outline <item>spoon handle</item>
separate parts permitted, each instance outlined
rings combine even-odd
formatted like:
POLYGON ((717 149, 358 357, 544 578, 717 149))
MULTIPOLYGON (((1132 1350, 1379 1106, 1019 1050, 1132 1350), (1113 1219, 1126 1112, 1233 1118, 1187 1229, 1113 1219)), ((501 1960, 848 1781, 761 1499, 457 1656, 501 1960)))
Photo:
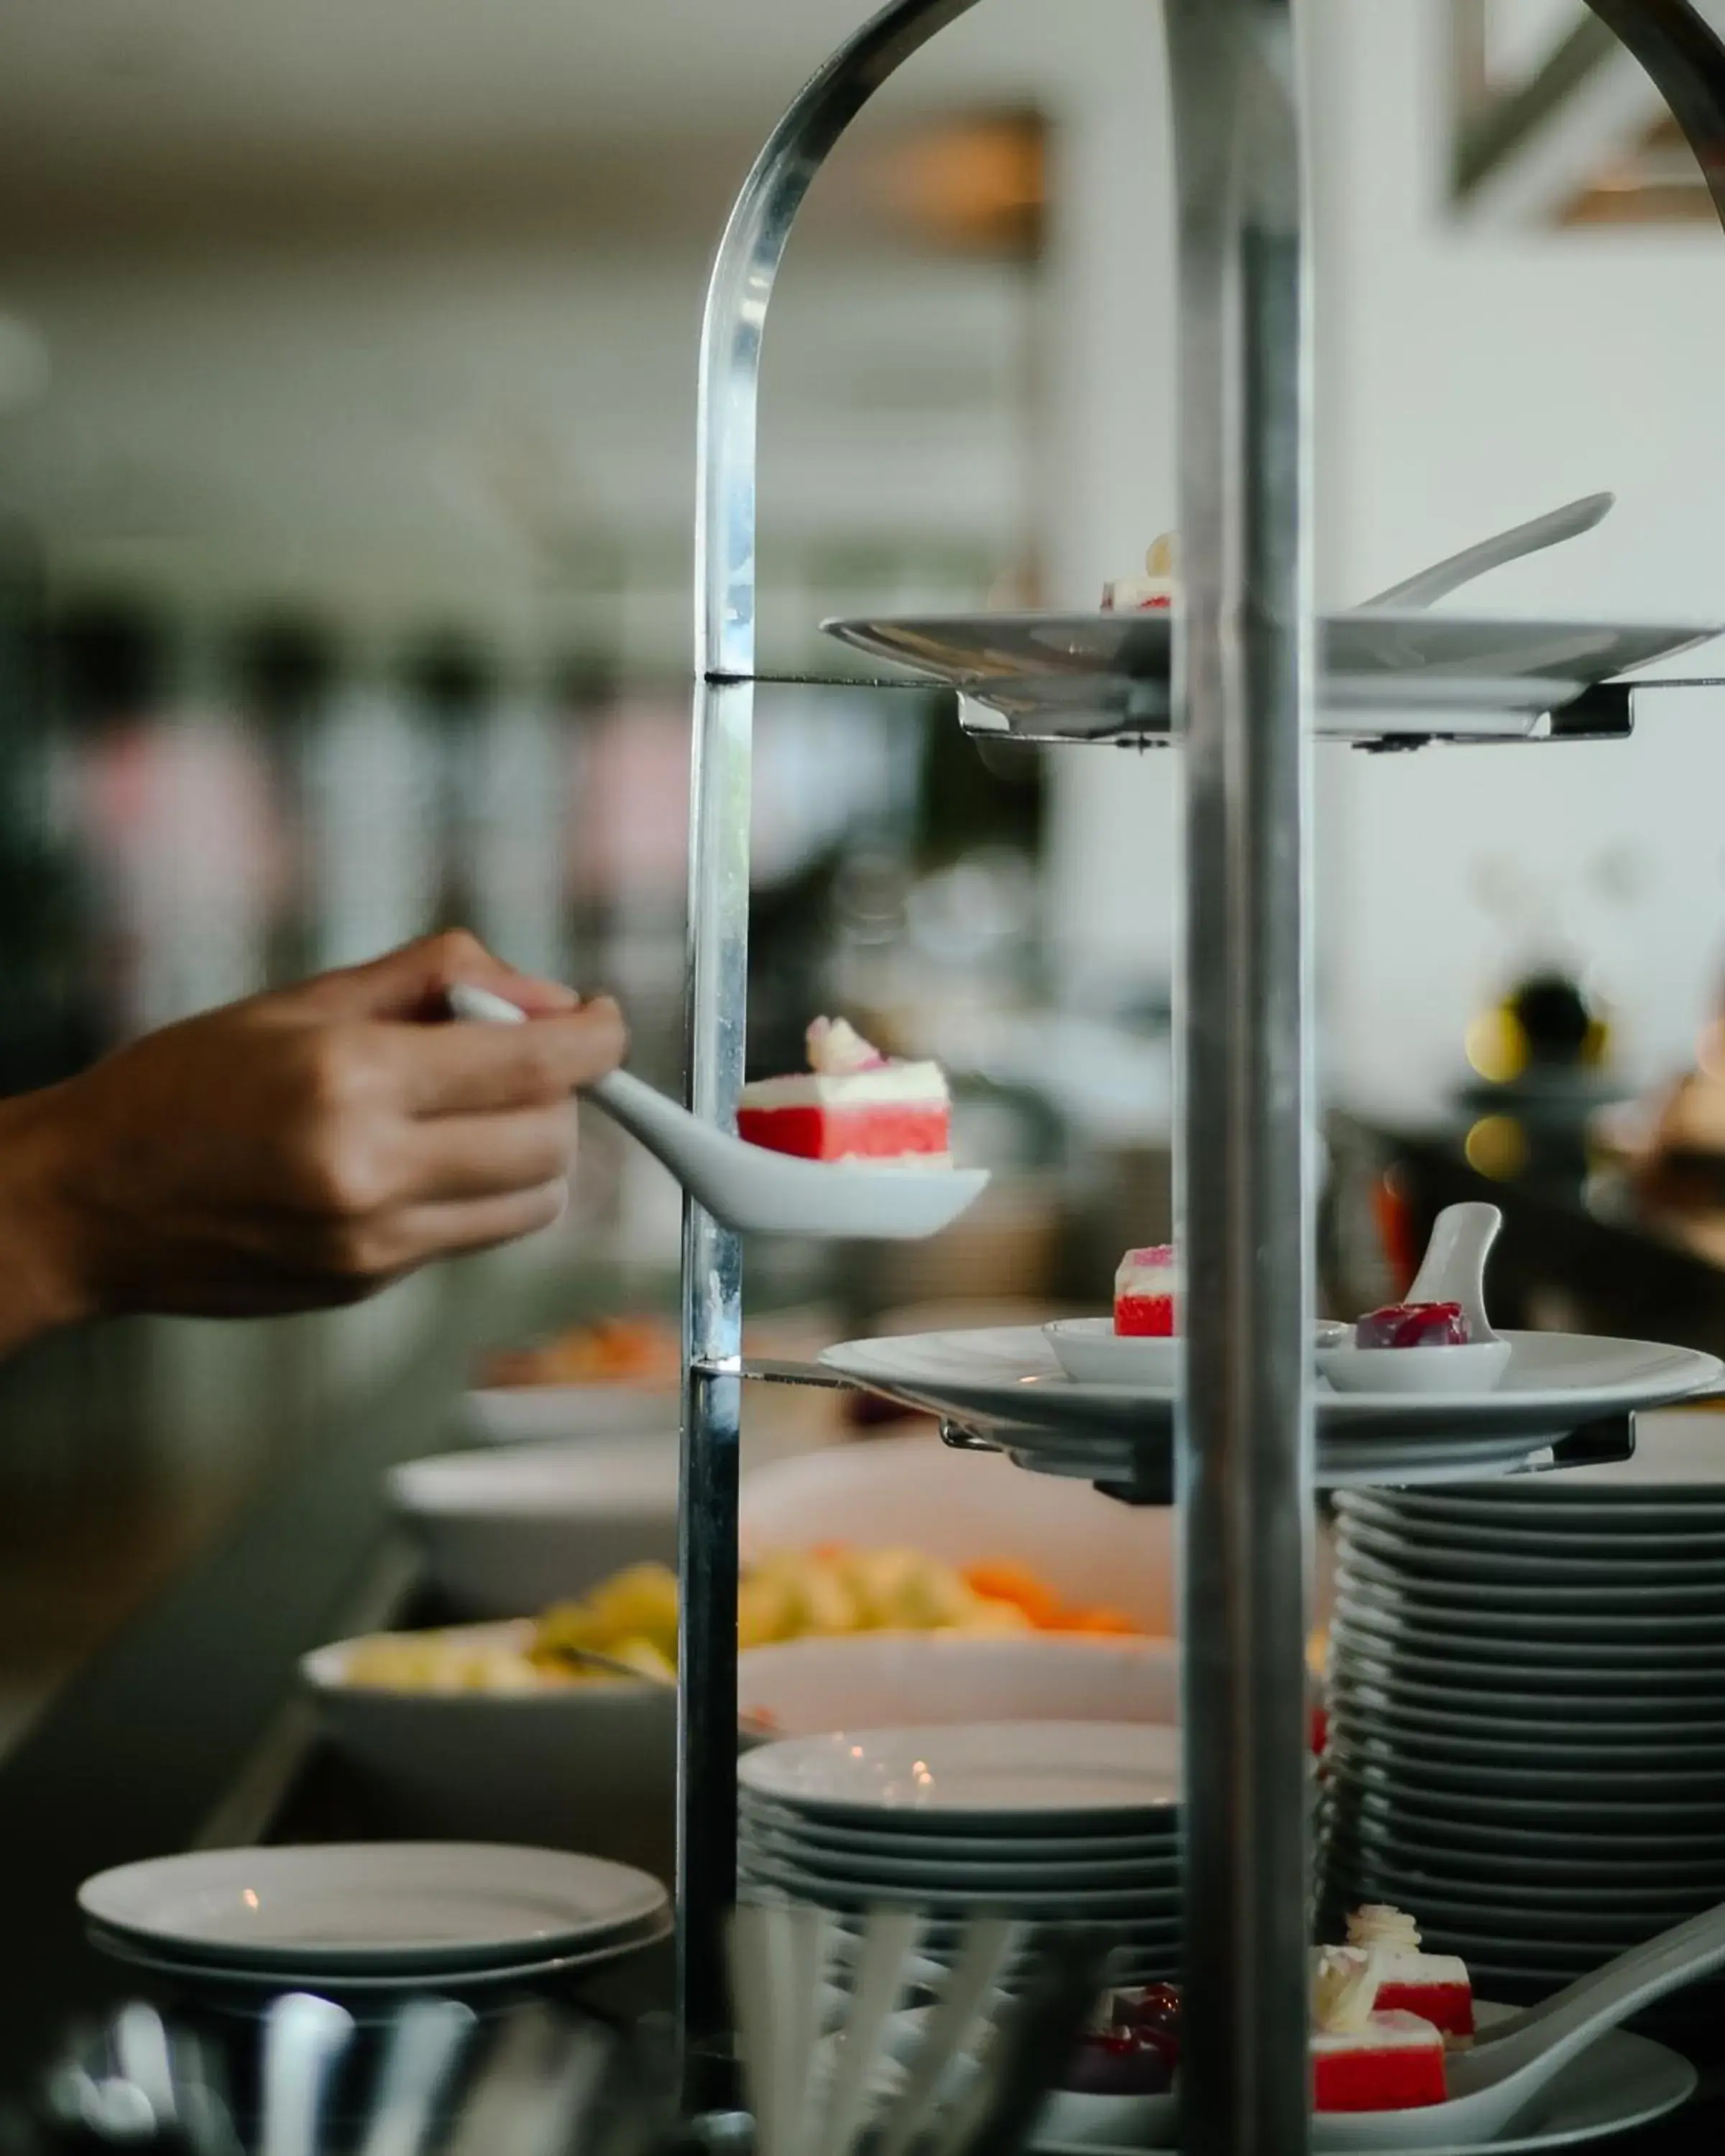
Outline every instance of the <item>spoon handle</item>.
POLYGON ((1420 608, 1429 606, 1464 584, 1500 567, 1584 533, 1599 523, 1615 504, 1615 495, 1604 491, 1584 497, 1489 537, 1434 564, 1362 603, 1356 611, 1420 608))
POLYGON ((1722 1904, 1640 1945, 1555 1994, 1519 2020, 1512 2032, 1484 2043, 1475 2055, 1495 2083, 1537 2060, 1549 2071, 1582 2049, 1599 2034, 1616 2025, 1654 2000, 1725 1964, 1725 1904, 1722 1904))
POLYGON ((1451 1205, 1439 1213, 1422 1263, 1405 1299, 1411 1304, 1451 1301, 1460 1305, 1468 1322, 1471 1337, 1475 1342, 1488 1342, 1497 1338, 1489 1322, 1484 1296, 1484 1280, 1486 1260, 1502 1228, 1502 1211, 1490 1204, 1474 1202, 1451 1205))

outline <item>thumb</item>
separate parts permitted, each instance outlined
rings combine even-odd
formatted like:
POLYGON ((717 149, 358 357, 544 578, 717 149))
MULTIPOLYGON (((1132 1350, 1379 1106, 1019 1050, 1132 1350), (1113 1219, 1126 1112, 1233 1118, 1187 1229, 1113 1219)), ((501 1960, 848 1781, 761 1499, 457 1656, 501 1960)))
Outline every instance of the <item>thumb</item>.
POLYGON ((447 1017, 447 990, 459 983, 480 987, 504 997, 535 1018, 566 1013, 579 1007, 580 998, 568 988, 517 972, 497 958, 468 931, 450 930, 416 940, 374 960, 326 974, 306 983, 303 993, 324 1016, 424 1021, 447 1017))

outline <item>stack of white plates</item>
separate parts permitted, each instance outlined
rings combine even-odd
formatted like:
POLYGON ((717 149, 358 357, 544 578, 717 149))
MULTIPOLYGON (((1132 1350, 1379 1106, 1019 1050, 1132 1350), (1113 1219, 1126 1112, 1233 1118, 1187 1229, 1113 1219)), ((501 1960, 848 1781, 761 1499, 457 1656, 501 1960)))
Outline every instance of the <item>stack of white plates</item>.
POLYGON ((1346 1492, 1340 1498, 1323 1869, 1330 1917, 1361 1901, 1390 1901, 1413 1912, 1433 1949, 1466 1955, 1480 1990, 1510 2000, 1541 1995, 1689 1915, 1725 1899, 1725 1431, 1692 1417, 1645 1437, 1636 1459, 1619 1466, 1430 1492, 1346 1492))
POLYGON ((1038 1926, 1094 1925, 1118 1950, 1120 1981, 1145 1983, 1178 1974, 1181 1939, 1178 1835, 1179 1736, 1175 1729, 1139 1723, 1019 1722, 833 1733, 763 1746, 740 1761, 740 1890, 746 1897, 798 1899, 859 1917, 872 1906, 911 1905, 930 1912, 932 1949, 941 1945, 940 1923, 988 1911, 1023 1919, 1033 1944, 1038 1926))
POLYGON ((245 1848, 201 1852, 122 1866, 87 1879, 78 1897, 95 1942, 115 1957, 203 1989, 281 1992, 299 1989, 360 1994, 422 1987, 467 1990, 545 1979, 601 1965, 665 1938, 671 1928, 666 1892, 658 1881, 624 1866, 567 1853, 498 1845, 421 1842, 245 1848))

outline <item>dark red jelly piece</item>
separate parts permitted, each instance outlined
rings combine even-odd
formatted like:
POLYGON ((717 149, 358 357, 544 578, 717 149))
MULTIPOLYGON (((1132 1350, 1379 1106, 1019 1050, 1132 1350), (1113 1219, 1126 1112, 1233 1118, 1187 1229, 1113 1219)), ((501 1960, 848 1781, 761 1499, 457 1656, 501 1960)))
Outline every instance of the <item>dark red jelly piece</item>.
POLYGON ((1361 1348, 1399 1348, 1466 1345, 1471 1338, 1468 1321, 1460 1304, 1453 1302, 1388 1306, 1359 1318, 1355 1329, 1355 1344, 1361 1348))
POLYGON ((1111 2027, 1087 2036, 1074 2060, 1066 2086, 1072 2090, 1098 2095, 1151 2095, 1168 2092, 1179 2062, 1179 1994, 1174 1986, 1156 1984, 1140 1991, 1117 1993, 1111 2001, 1111 2027))

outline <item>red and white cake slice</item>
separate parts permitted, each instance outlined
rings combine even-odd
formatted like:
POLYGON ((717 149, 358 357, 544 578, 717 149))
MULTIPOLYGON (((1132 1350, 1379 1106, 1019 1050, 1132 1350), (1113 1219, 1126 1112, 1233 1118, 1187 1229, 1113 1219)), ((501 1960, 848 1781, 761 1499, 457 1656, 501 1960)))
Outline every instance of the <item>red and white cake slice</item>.
POLYGON ((1409 2012, 1373 2010, 1357 2032, 1320 2032, 1312 2038, 1315 2110, 1321 2112, 1391 2111, 1430 2106, 1446 2100, 1443 2035, 1429 2023, 1409 2012))
POLYGON ((1173 1337, 1178 1327, 1178 1300, 1183 1291, 1183 1282, 1175 1250, 1171 1246, 1156 1246, 1127 1251, 1116 1273, 1114 1296, 1114 1332, 1119 1337, 1173 1337))
POLYGON ((950 1094, 938 1064, 891 1060, 883 1056, 842 1019, 815 1019, 808 1030, 809 1071, 746 1086, 738 1104, 738 1135, 749 1142, 795 1157, 823 1162, 884 1163, 950 1168, 950 1094))
POLYGON ((1378 1951, 1327 1948, 1318 1951, 1313 1989, 1314 2028, 1310 2041, 1315 2109, 1321 2112, 1363 2112, 1424 2107, 1446 2100, 1444 2036, 1430 2022, 1410 2012, 1387 2009, 1381 2004, 1378 1951))
POLYGON ((1377 2005, 1383 2010, 1403 2010, 1420 2016, 1450 2038, 1462 2042, 1472 2038, 1476 2025, 1471 1978, 1465 1961, 1459 1957, 1425 1953, 1415 1921, 1405 1912, 1386 1905, 1366 1905, 1348 1917, 1348 1946, 1372 1954, 1378 1979, 1377 2005))
POLYGON ((1105 612, 1171 612, 1178 595, 1178 584, 1174 574, 1174 542, 1171 534, 1158 537, 1146 554, 1145 573, 1141 577, 1117 579, 1105 584, 1101 604, 1105 612))

